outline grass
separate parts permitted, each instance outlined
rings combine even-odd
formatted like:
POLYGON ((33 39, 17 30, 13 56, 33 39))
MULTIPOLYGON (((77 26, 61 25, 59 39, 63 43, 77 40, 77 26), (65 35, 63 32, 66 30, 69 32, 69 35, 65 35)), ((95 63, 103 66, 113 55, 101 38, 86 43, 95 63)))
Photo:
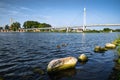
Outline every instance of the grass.
POLYGON ((118 36, 112 43, 116 45, 117 47, 116 51, 117 49, 118 58, 115 64, 117 64, 113 67, 116 69, 114 69, 112 74, 110 75, 110 79, 108 80, 120 80, 120 35, 118 35, 118 36))

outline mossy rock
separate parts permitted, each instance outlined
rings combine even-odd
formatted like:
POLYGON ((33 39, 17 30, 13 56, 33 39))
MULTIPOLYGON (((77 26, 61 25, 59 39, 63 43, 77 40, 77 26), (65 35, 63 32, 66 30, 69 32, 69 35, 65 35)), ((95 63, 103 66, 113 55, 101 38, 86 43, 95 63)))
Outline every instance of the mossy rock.
POLYGON ((117 46, 119 46, 120 44, 120 40, 115 40, 111 43, 114 44, 117 46))
POLYGON ((32 71, 41 75, 45 74, 43 70, 39 68, 36 68, 32 71))
POLYGON ((120 46, 119 47, 118 45, 117 52, 120 57, 120 46))
POLYGON ((108 79, 109 80, 120 80, 120 71, 115 69, 114 68, 108 79))
POLYGON ((2 77, 0 77, 0 80, 4 80, 4 78, 2 77))
POLYGON ((120 64, 116 64, 114 68, 116 70, 120 71, 120 64))
POLYGON ((120 46, 120 43, 117 45, 120 46))
POLYGON ((80 62, 84 62, 88 61, 88 57, 84 54, 81 54, 78 58, 79 63, 80 62))
POLYGON ((117 62, 119 65, 120 63, 120 57, 117 62))
POLYGON ((73 68, 75 68, 76 62, 77 64, 77 59, 74 57, 66 57, 64 58, 54 59, 51 61, 49 63, 47 67, 47 71, 48 73, 61 71, 62 70, 73 68))
POLYGON ((98 52, 102 53, 106 51, 107 51, 107 49, 103 47, 97 46, 94 48, 94 52, 98 52))

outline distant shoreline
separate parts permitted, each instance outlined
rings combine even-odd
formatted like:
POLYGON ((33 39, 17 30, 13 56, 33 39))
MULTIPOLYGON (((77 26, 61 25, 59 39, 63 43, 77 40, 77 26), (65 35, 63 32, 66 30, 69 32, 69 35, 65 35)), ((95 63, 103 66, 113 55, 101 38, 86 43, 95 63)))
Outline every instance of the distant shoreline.
MULTIPOLYGON (((11 31, 7 32, 0 32, 1 33, 115 33, 113 32, 88 32, 90 31, 86 32, 22 32, 14 31, 11 31)), ((114 31, 116 32, 120 32, 120 31, 114 31)))
POLYGON ((120 32, 120 29, 112 30, 114 29, 105 28, 102 30, 92 30, 86 29, 85 31, 82 29, 65 29, 67 28, 60 29, 52 28, 48 28, 44 29, 46 28, 42 28, 38 29, 40 28, 26 29, 21 28, 17 30, 1 29, 0 32, 51 32, 64 33, 109 33, 116 32, 120 32))

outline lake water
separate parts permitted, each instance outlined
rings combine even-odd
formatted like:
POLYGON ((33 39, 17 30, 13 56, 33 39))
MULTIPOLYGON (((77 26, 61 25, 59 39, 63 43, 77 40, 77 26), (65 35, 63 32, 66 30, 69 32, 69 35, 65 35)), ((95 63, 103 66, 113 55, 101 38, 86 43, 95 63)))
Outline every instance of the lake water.
POLYGON ((117 36, 119 33, 71 33, 0 33, 0 78, 2 78, 6 80, 108 80, 108 78, 111 73, 114 66, 114 64, 113 60, 115 56, 116 51, 115 50, 111 50, 107 51, 104 53, 96 53, 93 51, 95 46, 99 45, 103 47, 106 43, 113 41, 117 36), (81 63, 78 62, 75 68, 76 69, 72 69, 60 72, 60 73, 52 75, 48 75, 46 71, 46 68, 48 64, 52 59, 61 58, 69 56, 73 56, 77 58, 82 53, 86 54, 89 58, 88 62, 84 63, 85 64, 81 63), (62 46, 63 44, 67 44, 66 46, 62 46), (58 44, 61 48, 57 48, 58 44))

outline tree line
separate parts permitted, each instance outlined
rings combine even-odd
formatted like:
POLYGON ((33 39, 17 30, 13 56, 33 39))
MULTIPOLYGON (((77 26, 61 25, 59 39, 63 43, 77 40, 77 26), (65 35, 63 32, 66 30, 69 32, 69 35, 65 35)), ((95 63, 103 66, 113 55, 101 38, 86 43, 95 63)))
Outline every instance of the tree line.
POLYGON ((107 28, 103 28, 103 30, 91 30, 83 31, 87 33, 91 33, 94 32, 92 33, 96 32, 94 33, 106 32, 112 32, 110 31, 115 32, 120 32, 120 29, 113 29, 107 28))
MULTIPOLYGON (((30 28, 41 28, 52 27, 50 24, 37 22, 38 21, 25 21, 23 25, 24 30, 25 29, 30 28)), ((15 31, 21 28, 21 24, 18 22, 14 22, 9 26, 10 25, 5 25, 4 29, 7 30, 11 30, 15 31)), ((3 29, 3 27, 0 27, 0 29, 3 29)))

